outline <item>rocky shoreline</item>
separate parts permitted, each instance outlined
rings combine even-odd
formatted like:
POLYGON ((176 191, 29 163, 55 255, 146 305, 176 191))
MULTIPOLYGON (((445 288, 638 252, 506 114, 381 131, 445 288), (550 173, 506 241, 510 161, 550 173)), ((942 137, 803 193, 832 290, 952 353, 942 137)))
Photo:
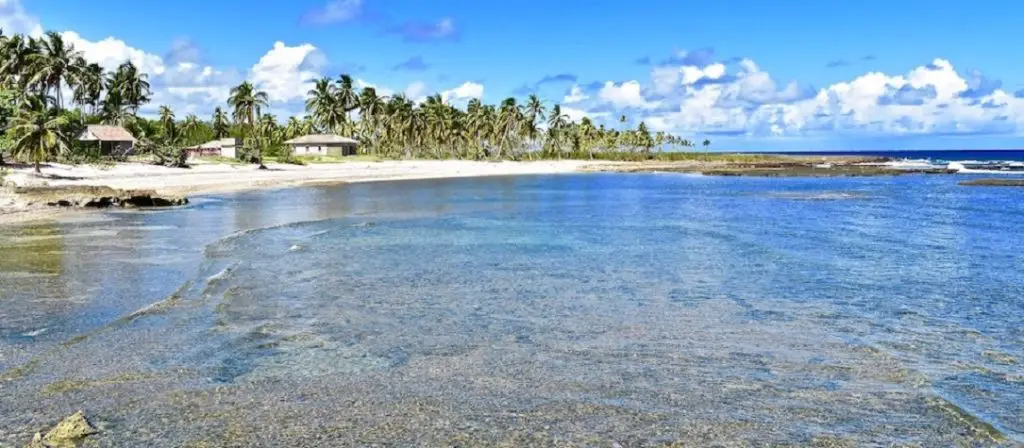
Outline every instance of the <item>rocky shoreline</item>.
POLYGON ((959 185, 964 186, 988 186, 1011 187, 1024 187, 1024 179, 1003 179, 985 178, 983 179, 976 179, 963 181, 959 182, 959 185))
POLYGON ((111 208, 147 208, 170 207, 187 205, 189 201, 186 196, 160 194, 152 190, 126 189, 119 189, 103 186, 31 186, 27 187, 9 186, 0 186, 0 224, 21 222, 41 219, 61 213, 76 210, 85 210, 111 208))
POLYGON ((126 208, 179 206, 188 204, 188 200, 185 196, 161 195, 152 190, 131 190, 119 189, 103 186, 35 186, 31 187, 14 187, 12 192, 30 207, 40 205, 64 207, 97 208, 117 207, 126 208))
POLYGON ((885 164, 891 160, 885 158, 836 156, 814 157, 797 157, 777 156, 760 160, 741 161, 715 160, 693 160, 673 162, 643 162, 596 166, 592 171, 635 172, 668 172, 700 174, 710 176, 792 177, 836 177, 869 176, 892 176, 910 174, 950 174, 954 172, 943 168, 898 168, 885 164))

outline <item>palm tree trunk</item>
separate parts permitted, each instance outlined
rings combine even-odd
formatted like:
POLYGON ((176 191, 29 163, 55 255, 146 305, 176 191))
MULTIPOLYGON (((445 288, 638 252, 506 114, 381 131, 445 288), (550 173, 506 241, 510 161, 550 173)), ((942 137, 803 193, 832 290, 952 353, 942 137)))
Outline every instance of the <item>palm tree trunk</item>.
POLYGON ((38 161, 36 161, 35 164, 35 173, 38 174, 42 174, 41 171, 41 163, 38 161))

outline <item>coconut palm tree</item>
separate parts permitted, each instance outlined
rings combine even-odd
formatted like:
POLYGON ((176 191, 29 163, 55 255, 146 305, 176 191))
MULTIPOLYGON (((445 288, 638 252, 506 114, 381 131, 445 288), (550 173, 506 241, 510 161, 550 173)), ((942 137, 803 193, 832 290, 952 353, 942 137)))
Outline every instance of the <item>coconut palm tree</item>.
POLYGON ((4 40, 0 49, 0 84, 9 88, 17 87, 23 89, 29 88, 28 81, 29 63, 36 58, 40 51, 40 46, 37 40, 20 34, 16 34, 4 40))
POLYGON ((378 129, 382 116, 385 111, 385 103, 377 94, 375 88, 371 87, 367 87, 362 89, 359 96, 360 120, 362 137, 369 147, 370 151, 377 152, 379 144, 379 135, 378 129))
POLYGON ((164 141, 168 144, 172 144, 177 141, 178 136, 174 113, 167 104, 160 106, 158 111, 159 119, 163 132, 164 141))
POLYGON ((194 141, 197 133, 201 127, 202 124, 199 119, 195 114, 188 114, 181 127, 181 134, 186 141, 186 144, 190 144, 199 143, 194 141))
POLYGON ((230 124, 227 115, 220 106, 215 108, 212 118, 212 126, 215 138, 220 139, 227 137, 230 132, 230 124))
MULTIPOLYGON (((243 126, 243 133, 247 140, 256 136, 254 125, 261 115, 262 108, 268 105, 269 98, 266 92, 257 90, 250 82, 244 81, 243 83, 231 89, 228 103, 233 109, 232 115, 235 121, 243 126)), ((255 151, 255 158, 259 168, 266 169, 263 163, 262 151, 263 145, 253 140, 248 142, 246 146, 252 146, 255 151)))
POLYGON ((142 104, 147 103, 150 99, 150 85, 147 74, 139 72, 138 68, 130 61, 126 61, 120 65, 112 76, 108 79, 107 83, 108 97, 111 92, 116 92, 122 103, 133 115, 137 113, 142 104))
POLYGON ((307 92, 307 99, 305 103, 305 111, 312 116, 314 120, 326 129, 333 132, 345 118, 344 115, 337 106, 336 90, 330 78, 325 77, 316 81, 313 88, 307 92))
POLYGON ((232 117, 237 123, 249 126, 250 130, 261 115, 262 108, 268 105, 269 98, 266 92, 257 90, 250 82, 244 81, 243 83, 231 89, 228 103, 233 109, 232 117))
POLYGON ((530 94, 525 105, 526 109, 527 123, 529 136, 531 140, 536 140, 538 128, 537 126, 538 122, 545 119, 545 111, 543 103, 536 94, 530 94))
POLYGON ((77 104, 83 106, 87 105, 90 106, 90 113, 95 114, 102 95, 104 78, 103 68, 98 64, 93 63, 88 64, 83 60, 79 60, 75 65, 81 67, 76 73, 74 78, 71 80, 73 95, 72 101, 77 104))
POLYGON ((561 155, 561 141, 563 136, 562 132, 568 121, 568 116, 562 113, 560 104, 556 104, 552 109, 551 113, 548 119, 548 135, 551 148, 558 156, 560 159, 561 155))
POLYGON ((711 144, 711 142, 709 139, 705 139, 703 142, 704 150, 705 148, 705 153, 707 153, 711 144))
POLYGON ((645 152, 649 153, 651 148, 654 144, 653 140, 647 127, 645 123, 641 121, 638 126, 635 132, 635 143, 639 146, 643 148, 645 152))
POLYGON ((303 124, 296 116, 290 117, 284 130, 284 139, 292 139, 297 137, 303 135, 302 128, 303 124))
POLYGON ((63 109, 62 85, 74 77, 78 71, 84 70, 84 66, 80 67, 74 64, 79 61, 83 62, 82 53, 75 50, 73 45, 65 42, 59 33, 51 31, 45 34, 45 38, 40 40, 40 52, 33 54, 28 61, 32 73, 29 82, 41 86, 44 92, 51 92, 56 99, 58 109, 63 109))
POLYGON ((359 106, 359 96, 354 87, 353 78, 347 74, 341 74, 337 82, 337 89, 336 91, 338 104, 343 109, 346 114, 358 108, 359 106))
POLYGON ((68 119, 61 114, 57 108, 48 106, 55 102, 52 98, 34 95, 27 98, 23 106, 11 120, 8 132, 13 138, 11 153, 14 157, 29 160, 35 164, 35 170, 36 174, 41 174, 41 163, 54 156, 68 150, 68 138, 62 130, 68 125, 68 119))

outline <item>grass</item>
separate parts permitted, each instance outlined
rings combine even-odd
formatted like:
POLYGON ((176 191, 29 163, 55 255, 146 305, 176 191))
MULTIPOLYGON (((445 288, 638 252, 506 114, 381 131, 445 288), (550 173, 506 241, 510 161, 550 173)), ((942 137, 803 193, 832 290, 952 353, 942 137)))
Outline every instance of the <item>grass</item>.
POLYGON ((237 159, 219 156, 201 156, 192 160, 196 160, 209 163, 218 163, 225 164, 242 165, 247 163, 237 159))
POLYGON ((372 155, 356 155, 352 156, 295 156, 296 159, 306 163, 334 163, 357 162, 379 162, 383 160, 381 157, 372 155))

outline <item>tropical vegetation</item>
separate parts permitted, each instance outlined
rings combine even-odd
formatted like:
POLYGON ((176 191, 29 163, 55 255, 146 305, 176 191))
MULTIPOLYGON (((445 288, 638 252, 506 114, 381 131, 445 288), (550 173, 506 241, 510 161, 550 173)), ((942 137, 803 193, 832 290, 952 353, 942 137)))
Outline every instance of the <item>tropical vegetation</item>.
MULTIPOLYGON (((374 87, 358 88, 350 75, 315 80, 306 95, 305 116, 280 121, 268 111, 270 98, 248 80, 231 89, 224 107, 217 107, 207 121, 193 114, 178 117, 169 106, 158 106, 155 120, 141 117, 138 111, 152 99, 148 77, 129 61, 109 72, 89 61, 58 33, 50 32, 38 38, 18 34, 6 37, 0 30, 0 126, 5 131, 0 139, 0 153, 38 165, 48 160, 84 161, 98 156, 92 146, 73 140, 87 124, 107 124, 123 126, 139 139, 138 152, 167 153, 217 138, 236 137, 244 143, 239 157, 262 166, 264 155, 290 160, 284 141, 308 133, 333 133, 358 139, 360 152, 381 158, 536 159, 540 158, 639 159, 678 155, 697 146, 694 142, 662 132, 651 132, 643 121, 634 128, 626 128, 627 117, 621 116, 617 128, 597 125, 588 117, 573 122, 559 104, 548 105, 535 94, 521 101, 510 97, 497 104, 486 104, 475 98, 459 108, 439 93, 419 100, 400 94, 381 96, 374 87)), ((711 141, 703 140, 706 151, 711 141)))

